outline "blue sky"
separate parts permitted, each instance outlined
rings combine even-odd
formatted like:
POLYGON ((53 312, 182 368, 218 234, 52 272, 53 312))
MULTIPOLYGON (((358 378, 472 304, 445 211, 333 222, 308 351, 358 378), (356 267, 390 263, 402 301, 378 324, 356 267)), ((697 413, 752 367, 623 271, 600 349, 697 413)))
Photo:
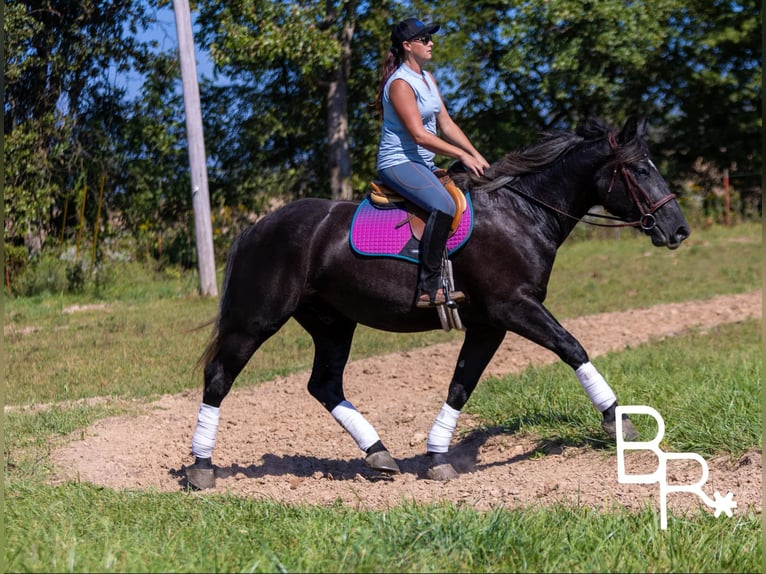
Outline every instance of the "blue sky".
MULTIPOLYGON (((177 54, 177 39, 175 15, 171 6, 155 10, 155 21, 143 35, 142 39, 157 41, 159 51, 173 51, 177 54)), ((195 48, 198 79, 213 78, 213 64, 207 52, 201 49, 195 43, 195 48)), ((116 77, 116 83, 128 87, 128 97, 132 98, 141 90, 141 79, 139 75, 129 73, 124 77, 116 77)), ((193 33, 196 14, 191 12, 193 33)))

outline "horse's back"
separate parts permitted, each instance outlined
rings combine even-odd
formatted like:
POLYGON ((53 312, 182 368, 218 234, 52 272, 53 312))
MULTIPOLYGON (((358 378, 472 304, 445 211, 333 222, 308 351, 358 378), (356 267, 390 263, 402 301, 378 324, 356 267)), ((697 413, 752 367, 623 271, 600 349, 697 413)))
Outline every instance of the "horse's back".
POLYGON ((341 202, 316 198, 304 198, 289 203, 259 220, 244 230, 238 238, 236 248, 239 252, 233 256, 255 257, 275 261, 277 255, 287 256, 298 252, 302 253, 316 244, 316 236, 332 232, 337 235, 348 234, 348 228, 355 204, 348 202, 341 202))
POLYGON ((265 300, 273 297, 276 291, 280 291, 282 297, 291 298, 309 281, 308 277, 315 260, 333 244, 339 247, 348 241, 348 231, 355 204, 315 198, 307 198, 294 201, 267 215, 245 229, 234 242, 229 254, 224 289, 228 296, 265 300))

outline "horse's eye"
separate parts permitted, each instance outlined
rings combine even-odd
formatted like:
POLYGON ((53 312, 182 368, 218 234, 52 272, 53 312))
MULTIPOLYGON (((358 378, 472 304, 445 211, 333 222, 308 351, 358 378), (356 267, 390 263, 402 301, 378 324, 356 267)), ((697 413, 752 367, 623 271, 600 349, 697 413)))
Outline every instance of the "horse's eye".
POLYGON ((636 166, 634 169, 635 173, 641 177, 645 177, 649 175, 649 169, 643 166, 636 166))

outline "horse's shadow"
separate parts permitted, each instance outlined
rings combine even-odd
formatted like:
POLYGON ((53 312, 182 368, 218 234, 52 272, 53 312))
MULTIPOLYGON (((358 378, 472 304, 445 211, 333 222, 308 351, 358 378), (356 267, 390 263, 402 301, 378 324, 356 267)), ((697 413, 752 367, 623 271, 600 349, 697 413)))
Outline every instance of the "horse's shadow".
MULTIPOLYGON (((538 438, 532 442, 525 441, 525 446, 520 453, 517 448, 505 458, 484 463, 479 462, 480 451, 489 440, 498 436, 514 436, 524 425, 524 420, 502 426, 478 427, 461 436, 451 447, 447 458, 457 472, 463 474, 493 467, 517 463, 536 455, 560 452, 563 448, 588 446, 598 449, 605 449, 606 441, 594 438, 567 438, 553 435, 538 438)), ((275 455, 266 453, 262 457, 262 463, 243 466, 235 462, 226 466, 215 466, 216 478, 242 477, 248 479, 256 479, 271 476, 286 476, 304 478, 319 476, 336 480, 353 480, 361 477, 371 482, 380 481, 393 481, 392 477, 366 467, 363 458, 344 460, 324 458, 307 455, 275 455)), ((396 459, 402 473, 412 474, 426 480, 430 459, 425 453, 409 457, 396 459)), ((168 474, 177 479, 180 486, 186 489, 185 466, 178 469, 170 469, 168 474)))

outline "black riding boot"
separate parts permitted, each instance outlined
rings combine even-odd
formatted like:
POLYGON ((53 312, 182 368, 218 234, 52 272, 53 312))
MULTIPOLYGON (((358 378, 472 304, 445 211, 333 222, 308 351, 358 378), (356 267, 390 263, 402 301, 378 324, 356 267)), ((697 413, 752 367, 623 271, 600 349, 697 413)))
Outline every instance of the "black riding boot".
MULTIPOLYGON (((449 236, 452 216, 438 210, 433 210, 430 214, 425 226, 419 249, 419 260, 420 264, 418 285, 419 293, 416 306, 420 308, 426 308, 446 303, 441 281, 441 269, 447 241, 449 236)), ((450 292, 450 299, 457 301, 464 299, 464 294, 458 291, 450 292)))

